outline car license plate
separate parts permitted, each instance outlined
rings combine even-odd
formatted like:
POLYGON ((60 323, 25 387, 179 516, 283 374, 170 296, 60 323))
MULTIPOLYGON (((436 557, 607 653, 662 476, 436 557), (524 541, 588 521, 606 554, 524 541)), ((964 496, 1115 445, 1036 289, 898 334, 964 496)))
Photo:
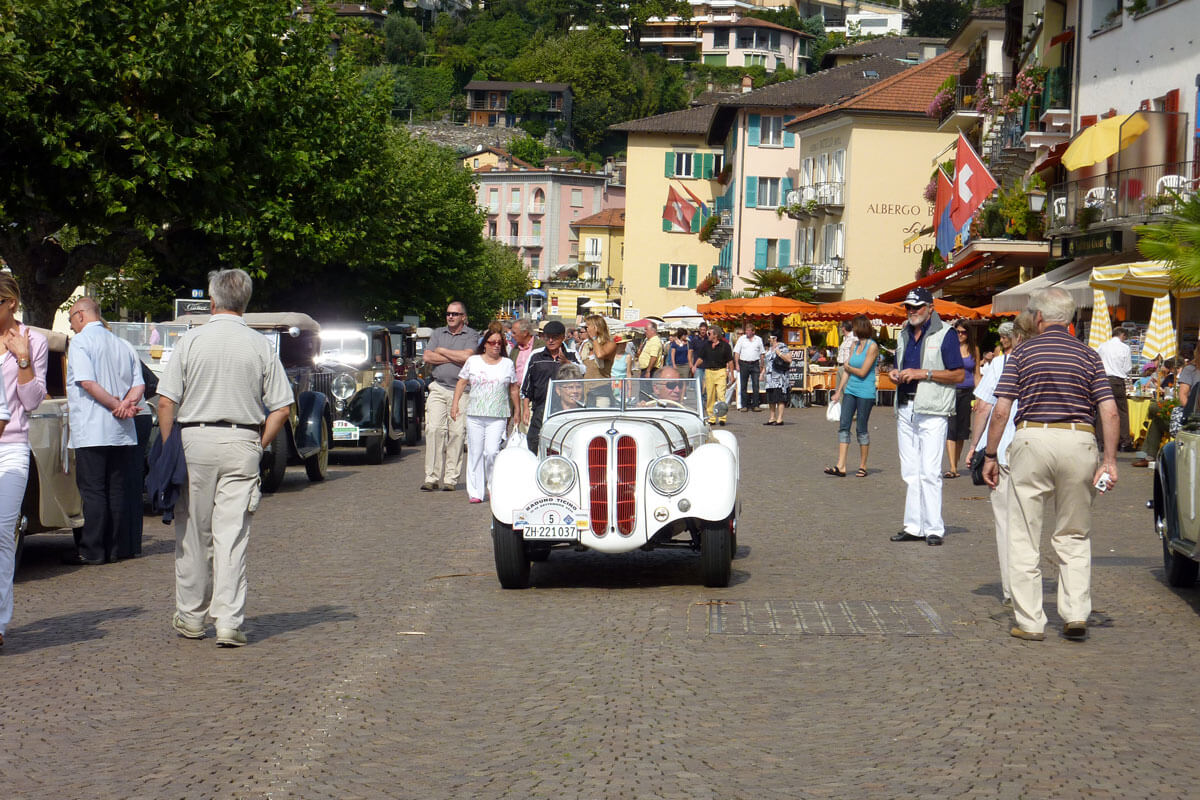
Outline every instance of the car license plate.
POLYGON ((359 428, 351 423, 342 420, 338 420, 333 422, 332 437, 334 441, 358 441, 360 437, 359 434, 359 428))
POLYGON ((562 498, 541 498, 520 509, 514 511, 514 530, 520 530, 525 540, 543 540, 578 541, 579 532, 587 528, 589 522, 587 514, 570 501, 562 498))

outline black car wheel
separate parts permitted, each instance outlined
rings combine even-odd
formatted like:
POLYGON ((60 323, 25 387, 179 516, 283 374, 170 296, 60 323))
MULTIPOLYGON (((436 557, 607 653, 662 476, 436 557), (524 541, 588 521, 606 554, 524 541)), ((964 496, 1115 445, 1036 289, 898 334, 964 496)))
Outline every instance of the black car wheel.
POLYGON ((265 493, 272 493, 278 490, 284 480, 288 463, 288 455, 287 434, 286 430, 281 430, 272 442, 269 448, 264 451, 260 467, 261 481, 261 490, 265 493))
POLYGON ((1165 577, 1169 586, 1177 588, 1189 588, 1195 583, 1200 567, 1200 563, 1174 551, 1167 540, 1163 537, 1162 541, 1165 577))
POLYGON ((323 481, 327 475, 329 461, 331 436, 330 423, 322 418, 320 425, 320 447, 318 451, 304 460, 305 469, 310 482, 316 482, 323 481))
POLYGON ((730 521, 724 520, 719 522, 706 524, 701 530, 700 541, 701 574, 703 585, 707 587, 727 587, 730 581, 732 553, 731 547, 732 537, 730 521))
POLYGON ((416 417, 416 406, 415 402, 409 402, 406 421, 405 436, 405 443, 410 446, 414 446, 420 443, 422 436, 422 421, 416 417))
POLYGON ((367 463, 377 465, 382 463, 384 459, 384 441, 387 433, 372 437, 367 440, 365 445, 366 459, 367 463))
POLYGON ((510 526, 493 519, 493 531, 494 557, 498 580, 504 589, 527 589, 530 581, 530 560, 522 536, 510 526))

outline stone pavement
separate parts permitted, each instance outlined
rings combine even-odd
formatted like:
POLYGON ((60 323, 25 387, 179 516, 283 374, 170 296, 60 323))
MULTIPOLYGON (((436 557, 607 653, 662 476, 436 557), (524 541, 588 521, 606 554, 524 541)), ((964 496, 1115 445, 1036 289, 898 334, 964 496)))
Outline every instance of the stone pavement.
MULTIPOLYGON (((502 591, 494 577, 486 506, 468 506, 464 492, 421 494, 421 449, 412 448, 374 468, 355 453, 337 454, 327 483, 311 484, 293 467, 282 492, 265 498, 251 533, 248 647, 232 651, 178 637, 169 629, 173 591, 171 530, 148 517, 146 557, 106 567, 73 569, 56 562, 69 536, 33 536, 18 578, 16 615, 0 659, 0 774, 5 798, 577 798, 1182 797, 1193 792, 1194 668, 1200 661, 1200 603, 1196 590, 1172 591, 1162 581, 1161 551, 1143 503, 1150 493, 1151 471, 1125 468, 1118 489, 1096 501, 1093 635, 1080 645, 1051 634, 1041 644, 1012 640, 1001 608, 987 493, 964 477, 946 483, 947 544, 891 543, 903 508, 891 408, 875 409, 870 477, 837 479, 820 473, 835 455, 835 427, 816 409, 788 410, 786 430, 761 426, 764 414, 732 414, 729 429, 741 436, 743 513, 733 585, 719 590, 698 585, 696 557, 672 551, 613 556, 558 552, 534 569, 530 591, 502 591)), ((1046 561, 1047 607, 1054 626, 1054 566, 1046 561)))

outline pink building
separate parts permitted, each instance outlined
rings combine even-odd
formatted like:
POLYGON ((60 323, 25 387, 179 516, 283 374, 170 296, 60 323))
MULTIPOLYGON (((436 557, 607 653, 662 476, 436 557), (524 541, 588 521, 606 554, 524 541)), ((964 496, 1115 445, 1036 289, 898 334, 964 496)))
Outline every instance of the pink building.
POLYGON ((733 21, 705 23, 701 26, 703 62, 707 65, 737 67, 762 65, 769 74, 783 67, 799 73, 806 73, 809 57, 808 42, 814 36, 757 18, 744 17, 733 21))
MULTIPOLYGON (((487 215, 484 232, 485 237, 500 241, 516 250, 534 278, 546 280, 560 267, 578 263, 578 237, 571 224, 609 208, 625 208, 625 187, 611 182, 610 175, 565 169, 523 167, 513 163, 511 158, 492 165, 483 165, 473 169, 478 186, 478 203, 487 215)), ((473 155, 463 160, 471 168, 473 155)))

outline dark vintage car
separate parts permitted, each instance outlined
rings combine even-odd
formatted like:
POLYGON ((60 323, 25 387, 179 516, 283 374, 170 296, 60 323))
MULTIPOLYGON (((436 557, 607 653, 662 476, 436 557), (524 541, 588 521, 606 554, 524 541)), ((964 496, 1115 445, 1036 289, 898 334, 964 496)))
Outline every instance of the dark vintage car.
MULTIPOLYGON (((332 387, 339 371, 316 363, 316 357, 320 348, 320 326, 311 316, 297 312, 247 313, 244 318, 248 326, 260 332, 270 340, 285 369, 293 390, 293 399, 288 420, 280 434, 264 452, 261 468, 261 487, 264 492, 274 492, 282 485, 288 464, 304 464, 309 481, 321 481, 326 477, 333 434, 334 406, 332 387)), ((209 315, 186 315, 178 318, 176 322, 194 326, 208 322, 209 315)))
POLYGON ((333 397, 332 420, 332 442, 334 446, 365 447, 367 463, 381 464, 385 453, 398 453, 406 435, 408 406, 405 382, 396 380, 391 359, 392 347, 390 333, 385 326, 363 323, 339 323, 323 327, 320 334, 319 364, 338 371, 330 387, 333 397))
POLYGON ((1192 417, 1185 423, 1174 440, 1163 446, 1156 459, 1153 498, 1149 504, 1154 514, 1154 528, 1162 543, 1165 579, 1172 587, 1190 587, 1195 583, 1200 565, 1200 474, 1200 418, 1192 417))
POLYGON ((377 324, 388 329, 391 339, 391 359, 395 381, 403 384, 406 406, 405 443, 411 446, 419 444, 422 437, 428 381, 422 374, 421 343, 418 334, 421 329, 408 323, 398 322, 382 322, 377 324))

